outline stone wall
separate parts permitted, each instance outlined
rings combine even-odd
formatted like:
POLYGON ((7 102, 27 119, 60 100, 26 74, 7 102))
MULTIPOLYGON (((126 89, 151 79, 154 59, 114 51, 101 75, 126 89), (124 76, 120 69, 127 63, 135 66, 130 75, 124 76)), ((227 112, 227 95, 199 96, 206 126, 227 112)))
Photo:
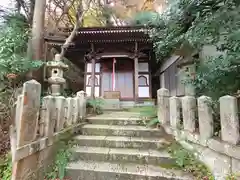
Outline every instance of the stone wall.
POLYGON ((54 150, 56 149, 56 145, 59 140, 71 135, 75 132, 79 131, 84 122, 83 121, 86 115, 86 104, 85 93, 82 91, 78 92, 76 96, 67 98, 60 96, 48 96, 41 98, 41 84, 34 80, 24 83, 22 94, 18 96, 15 114, 15 121, 11 129, 11 146, 13 167, 12 176, 12 180, 28 180, 43 179, 43 170, 47 168, 54 158, 54 150))
POLYGON ((172 134, 178 142, 179 142, 186 148, 195 152, 196 156, 208 166, 217 180, 221 180, 232 174, 238 174, 240 171, 240 156, 239 133, 239 122, 237 100, 235 97, 226 95, 219 99, 220 107, 220 121, 221 131, 220 137, 214 137, 213 115, 211 105, 211 98, 206 96, 202 96, 196 99, 194 96, 174 97, 170 97, 167 89, 162 88, 158 90, 158 118, 160 122, 165 129, 167 133, 172 134))

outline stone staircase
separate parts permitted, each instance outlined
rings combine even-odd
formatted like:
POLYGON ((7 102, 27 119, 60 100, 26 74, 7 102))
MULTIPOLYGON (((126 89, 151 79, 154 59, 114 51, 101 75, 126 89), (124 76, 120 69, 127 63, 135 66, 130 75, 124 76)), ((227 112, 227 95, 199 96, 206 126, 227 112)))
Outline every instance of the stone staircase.
POLYGON ((81 135, 75 136, 76 145, 73 149, 73 157, 74 161, 70 162, 67 167, 67 175, 73 180, 170 180, 168 179, 177 180, 193 180, 194 178, 188 174, 180 171, 161 168, 160 164, 162 165, 172 163, 174 161, 166 151, 165 148, 170 142, 171 138, 166 135, 163 129, 154 129, 148 128, 142 125, 142 121, 139 117, 139 113, 121 112, 108 112, 110 113, 88 118, 89 123, 83 127, 81 135))

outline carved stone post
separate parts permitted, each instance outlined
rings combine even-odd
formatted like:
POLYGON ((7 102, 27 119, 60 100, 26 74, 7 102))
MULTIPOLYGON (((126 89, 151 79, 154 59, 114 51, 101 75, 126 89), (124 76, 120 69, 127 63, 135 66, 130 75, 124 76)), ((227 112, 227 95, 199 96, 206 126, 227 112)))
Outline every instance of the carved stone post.
POLYGON ((196 128, 196 110, 197 106, 196 105, 196 101, 195 97, 191 96, 184 96, 182 99, 182 106, 183 120, 184 130, 188 131, 192 133, 195 132, 196 128))
POLYGON ((13 127, 11 137, 12 135, 11 143, 16 143, 12 145, 12 157, 13 165, 12 174, 13 174, 11 179, 14 180, 33 179, 37 179, 36 174, 32 173, 36 171, 37 167, 38 157, 38 153, 27 157, 23 160, 18 161, 16 158, 17 155, 15 151, 20 148, 29 144, 37 140, 37 135, 39 120, 40 101, 41 89, 41 84, 34 80, 24 82, 22 95, 18 98, 17 105, 17 110, 15 118, 15 127, 13 127), (29 171, 30 173, 25 173, 29 171))
POLYGON ((169 104, 170 120, 170 124, 172 128, 177 129, 180 124, 180 117, 181 111, 180 113, 181 103, 180 98, 173 96, 175 97, 171 97, 169 100, 169 104))
POLYGON ((221 129, 221 136, 222 140, 230 143, 235 145, 239 143, 240 136, 239 129, 239 119, 238 115, 237 98, 232 96, 227 95, 220 98, 220 111, 221 129))
POLYGON ((170 120, 169 113, 169 90, 165 89, 166 88, 162 88, 157 91, 158 99, 158 118, 159 122, 160 122, 165 125, 166 124, 168 124, 170 120))
POLYGON ((63 77, 63 72, 68 69, 68 66, 61 61, 59 53, 55 55, 55 59, 56 60, 47 62, 47 68, 49 68, 51 73, 51 77, 49 78, 48 79, 48 83, 50 84, 51 90, 51 95, 56 96, 62 95, 61 94, 61 88, 66 82, 66 81, 63 77))
POLYGON ((79 91, 81 92, 77 92, 77 96, 79 100, 79 105, 78 103, 79 111, 79 116, 80 120, 83 120, 85 118, 86 114, 86 101, 85 92, 83 91, 79 91))
POLYGON ((199 128, 200 136, 205 140, 206 140, 213 137, 214 133, 213 120, 212 108, 211 108, 210 104, 212 101, 213 100, 209 97, 205 96, 202 96, 198 98, 198 110, 199 128))

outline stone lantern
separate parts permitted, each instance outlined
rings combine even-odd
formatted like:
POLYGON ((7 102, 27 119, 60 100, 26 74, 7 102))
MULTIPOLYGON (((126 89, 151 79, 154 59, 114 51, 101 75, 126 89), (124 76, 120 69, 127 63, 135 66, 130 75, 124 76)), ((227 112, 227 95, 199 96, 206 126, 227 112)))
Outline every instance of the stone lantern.
POLYGON ((48 78, 48 82, 50 85, 51 90, 51 94, 54 96, 58 96, 61 95, 61 90, 62 86, 66 83, 66 81, 63 77, 63 72, 68 69, 68 65, 65 64, 61 61, 60 54, 56 54, 55 57, 54 61, 51 61, 47 62, 47 67, 50 71, 51 77, 48 78))

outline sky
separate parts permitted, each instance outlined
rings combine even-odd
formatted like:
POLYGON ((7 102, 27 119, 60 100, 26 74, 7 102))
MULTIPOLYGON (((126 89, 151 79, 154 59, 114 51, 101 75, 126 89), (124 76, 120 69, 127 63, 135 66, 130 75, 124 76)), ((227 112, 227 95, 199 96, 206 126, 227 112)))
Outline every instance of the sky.
POLYGON ((13 3, 12 5, 12 0, 0 0, 0 6, 7 7, 8 8, 12 7, 13 3))
MULTIPOLYGON (((12 2, 14 1, 12 0, 0 0, 0 9, 3 9, 10 8, 14 7, 12 2)), ((3 23, 1 16, 3 14, 0 14, 0 25, 2 25, 2 21, 3 23)))

